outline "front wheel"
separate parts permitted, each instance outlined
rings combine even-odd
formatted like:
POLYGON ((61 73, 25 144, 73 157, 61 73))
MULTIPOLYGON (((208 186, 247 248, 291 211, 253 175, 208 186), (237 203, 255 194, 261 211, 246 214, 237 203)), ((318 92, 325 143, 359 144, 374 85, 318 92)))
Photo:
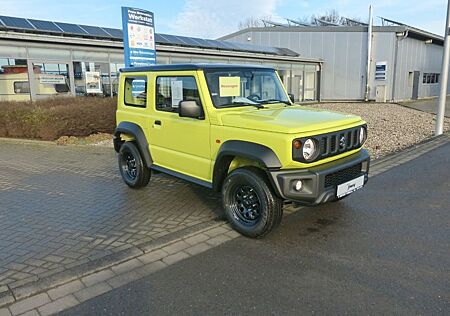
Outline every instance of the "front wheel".
POLYGON ((265 173, 261 169, 251 167, 249 168, 239 168, 231 172, 225 180, 222 189, 222 198, 225 215, 233 228, 245 236, 255 238, 262 238, 274 229, 281 222, 282 216, 282 200, 275 195, 265 173))
POLYGON ((143 187, 147 185, 150 179, 151 173, 150 169, 146 166, 143 160, 139 150, 135 144, 131 142, 125 142, 120 148, 118 156, 118 160, 120 172, 124 181, 129 187, 134 188, 139 188, 143 187))

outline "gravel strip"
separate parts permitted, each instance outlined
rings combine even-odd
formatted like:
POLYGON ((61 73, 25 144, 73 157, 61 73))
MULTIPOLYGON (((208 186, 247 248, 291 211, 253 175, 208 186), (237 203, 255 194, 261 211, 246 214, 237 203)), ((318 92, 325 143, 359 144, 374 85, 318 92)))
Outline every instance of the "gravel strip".
MULTIPOLYGON (((379 158, 386 155, 406 148, 430 138, 434 134, 435 122, 435 115, 404 107, 396 104, 386 103, 321 103, 317 104, 309 105, 310 107, 324 109, 339 112, 354 114, 362 117, 367 123, 369 132, 367 141, 365 146, 370 152, 372 159, 379 158)), ((450 119, 445 118, 445 131, 450 131, 450 119)))

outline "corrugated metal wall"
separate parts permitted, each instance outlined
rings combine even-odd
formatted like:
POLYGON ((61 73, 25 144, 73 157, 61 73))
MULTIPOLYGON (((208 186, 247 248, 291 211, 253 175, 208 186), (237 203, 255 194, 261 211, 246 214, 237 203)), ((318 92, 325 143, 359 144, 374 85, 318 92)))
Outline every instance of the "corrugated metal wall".
MULTIPOLYGON (((304 57, 315 58, 320 58, 324 60, 322 74, 321 99, 344 100, 364 100, 366 58, 367 54, 367 32, 362 31, 348 32, 312 32, 295 30, 291 31, 287 30, 280 31, 271 30, 269 31, 252 31, 244 32, 228 39, 232 41, 245 42, 267 46, 284 47, 294 50, 304 57)), ((374 32, 372 58, 370 99, 375 99, 376 87, 380 85, 386 85, 386 100, 401 100, 412 99, 412 82, 410 72, 420 71, 419 92, 419 98, 434 96, 439 94, 439 84, 422 84, 423 73, 440 73, 443 47, 433 44, 427 44, 423 41, 410 38, 401 39, 397 37, 395 32, 374 32), (375 80, 375 64, 382 61, 387 61, 387 74, 385 81, 375 80), (394 89, 394 72, 396 51, 397 49, 397 62, 394 89)))

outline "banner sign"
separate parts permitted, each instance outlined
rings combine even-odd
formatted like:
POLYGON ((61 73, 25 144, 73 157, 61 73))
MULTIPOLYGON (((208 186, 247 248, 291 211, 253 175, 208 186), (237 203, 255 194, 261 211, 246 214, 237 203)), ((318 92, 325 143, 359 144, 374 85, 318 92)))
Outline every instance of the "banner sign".
POLYGON ((123 42, 124 44, 125 66, 128 67, 134 67, 156 65, 155 37, 154 30, 154 14, 148 11, 136 8, 122 7, 123 42))
POLYGON ((66 83, 66 79, 65 76, 61 75, 51 74, 39 74, 39 80, 41 84, 64 84, 66 83))
POLYGON ((96 72, 92 71, 93 72, 85 72, 86 82, 86 93, 102 93, 101 77, 100 72, 96 72))

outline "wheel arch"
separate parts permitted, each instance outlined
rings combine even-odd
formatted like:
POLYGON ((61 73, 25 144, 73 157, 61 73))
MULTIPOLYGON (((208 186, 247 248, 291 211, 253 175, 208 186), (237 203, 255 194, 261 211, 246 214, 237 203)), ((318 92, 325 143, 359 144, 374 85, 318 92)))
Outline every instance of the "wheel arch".
POLYGON ((219 192, 227 175, 231 163, 236 157, 240 157, 254 161, 255 161, 266 169, 277 169, 281 168, 281 163, 277 156, 272 149, 264 145, 251 142, 235 140, 231 140, 223 143, 218 152, 213 171, 213 189, 219 192))
POLYGON ((130 122, 124 121, 118 124, 114 132, 113 138, 114 148, 116 152, 119 152, 121 145, 126 141, 122 139, 122 133, 133 138, 140 152, 147 167, 150 167, 153 163, 148 142, 142 129, 138 124, 130 122))

